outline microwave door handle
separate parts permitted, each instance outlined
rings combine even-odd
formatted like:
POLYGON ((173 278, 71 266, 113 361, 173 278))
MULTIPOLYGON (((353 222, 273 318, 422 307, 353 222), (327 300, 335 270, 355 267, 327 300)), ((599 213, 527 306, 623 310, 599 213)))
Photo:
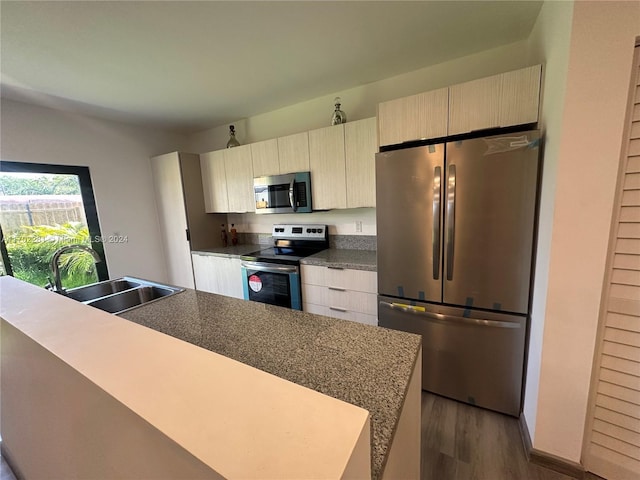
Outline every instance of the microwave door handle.
POLYGON ((292 179, 289 186, 289 202, 292 209, 295 213, 297 210, 297 204, 295 196, 295 179, 292 179))

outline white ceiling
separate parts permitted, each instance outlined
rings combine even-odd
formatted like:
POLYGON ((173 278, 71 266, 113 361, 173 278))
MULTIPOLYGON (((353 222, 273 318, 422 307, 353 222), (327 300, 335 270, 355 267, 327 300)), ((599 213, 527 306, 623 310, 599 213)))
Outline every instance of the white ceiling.
POLYGON ((541 7, 541 1, 283 1, 194 1, 0 1, 1 31, 1 92, 4 97, 136 123, 185 131, 198 131, 317 97, 527 38, 541 7))

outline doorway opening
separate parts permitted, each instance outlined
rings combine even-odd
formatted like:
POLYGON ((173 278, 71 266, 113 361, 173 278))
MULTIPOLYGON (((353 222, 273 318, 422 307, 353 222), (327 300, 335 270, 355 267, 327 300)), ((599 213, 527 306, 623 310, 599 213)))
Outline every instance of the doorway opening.
POLYGON ((101 259, 97 264, 90 253, 76 249, 60 255, 59 263, 63 288, 72 288, 108 279, 108 273, 92 184, 88 167, 1 161, 0 166, 0 274, 9 275, 42 287, 53 284, 50 262, 54 253, 62 247, 73 244, 79 244, 90 247, 97 252, 101 259))

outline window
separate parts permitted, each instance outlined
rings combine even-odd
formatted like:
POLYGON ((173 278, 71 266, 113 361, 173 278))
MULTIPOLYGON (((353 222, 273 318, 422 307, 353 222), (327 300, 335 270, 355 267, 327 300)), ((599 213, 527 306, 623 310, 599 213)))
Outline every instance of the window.
POLYGON ((45 286, 53 280, 50 265, 52 254, 64 245, 81 244, 92 247, 103 261, 96 263, 90 254, 81 250, 73 250, 62 255, 59 260, 62 276, 62 284, 66 289, 108 279, 108 273, 90 174, 88 167, 10 162, 2 161, 0 165, 0 248, 1 252, 0 274, 11 275, 39 286, 45 286))

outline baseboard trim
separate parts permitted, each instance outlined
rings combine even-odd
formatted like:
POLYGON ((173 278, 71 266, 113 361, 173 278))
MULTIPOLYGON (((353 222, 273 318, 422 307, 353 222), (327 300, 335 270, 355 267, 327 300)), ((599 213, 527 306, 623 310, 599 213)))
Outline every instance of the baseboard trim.
POLYGON ((530 462, 580 480, 584 479, 586 471, 583 465, 562 458, 533 448, 531 438, 524 416, 521 414, 519 418, 519 429, 525 452, 529 461, 530 462))
POLYGON ((530 453, 533 449, 530 434, 523 414, 520 414, 519 419, 518 417, 519 423, 519 429, 524 449, 528 459, 530 460, 530 453))

